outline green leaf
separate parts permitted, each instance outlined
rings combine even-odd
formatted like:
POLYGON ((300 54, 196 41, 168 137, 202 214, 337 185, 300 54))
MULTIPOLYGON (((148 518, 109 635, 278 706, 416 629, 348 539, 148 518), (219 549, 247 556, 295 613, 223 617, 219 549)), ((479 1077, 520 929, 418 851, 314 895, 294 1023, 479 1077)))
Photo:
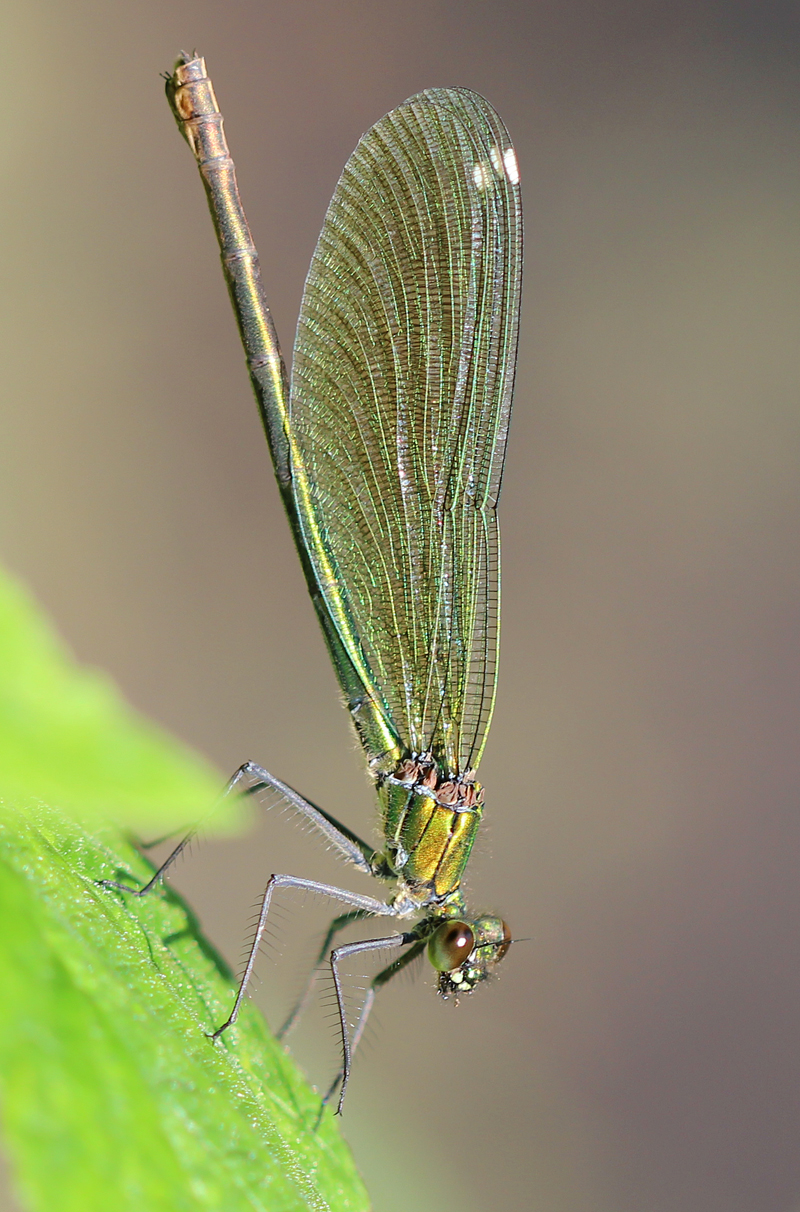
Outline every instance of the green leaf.
POLYGON ((237 1210, 366 1209, 369 1203, 329 1112, 314 1132, 319 1102, 253 1008, 245 1005, 240 1021, 214 1046, 206 1035, 230 1010, 233 986, 230 975, 200 933, 189 908, 170 889, 139 899, 100 886, 96 881, 120 873, 137 882, 146 879, 150 865, 110 827, 91 833, 53 809, 6 813, 0 821, 0 1086, 7 1149, 25 1207, 33 1212, 181 1212, 192 1209, 237 1210))
POLYGON ((206 1034, 227 1017, 235 991, 231 974, 200 933, 190 908, 166 887, 140 899, 97 882, 116 877, 139 887, 153 869, 115 826, 98 821, 103 811, 121 821, 163 829, 198 818, 216 798, 222 780, 210 767, 132 711, 104 677, 76 666, 24 591, 0 575, 0 1109, 4 1130, 3 1143, 25 1212, 126 1212, 360 1210, 369 1206, 350 1154, 328 1112, 315 1132, 320 1103, 251 1005, 216 1046, 206 1034))
MULTIPOLYGON (((217 801, 223 778, 210 764, 129 708, 107 676, 78 666, 53 631, 43 614, 19 584, 0 572, 0 794, 8 803, 38 799, 86 818, 104 818, 148 830, 179 829, 205 815, 217 801)), ((232 799, 215 811, 209 823, 212 829, 243 820, 240 802, 232 799)))

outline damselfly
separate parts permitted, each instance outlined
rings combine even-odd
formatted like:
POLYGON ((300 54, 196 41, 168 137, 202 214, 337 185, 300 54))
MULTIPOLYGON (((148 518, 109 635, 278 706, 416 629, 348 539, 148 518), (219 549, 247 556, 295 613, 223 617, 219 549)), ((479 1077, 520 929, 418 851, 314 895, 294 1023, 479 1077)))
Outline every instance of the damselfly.
MULTIPOLYGON (((273 896, 282 887, 320 892, 346 908, 330 925, 320 957, 329 959, 338 1005, 342 1047, 342 1067, 326 1099, 340 1086, 340 1112, 355 1051, 378 989, 426 949, 444 998, 469 993, 494 970, 512 941, 500 916, 468 914, 460 885, 483 812, 484 792, 476 777, 494 705, 499 621, 499 543, 496 515, 513 389, 521 282, 522 224, 516 155, 502 121, 485 99, 465 89, 434 89, 416 95, 385 116, 363 136, 337 184, 306 280, 289 383, 261 282, 258 258, 245 217, 215 95, 202 58, 183 56, 166 82, 170 106, 199 166, 219 242, 224 270, 284 504, 314 607, 376 790, 384 842, 378 850, 252 761, 236 771, 227 790, 267 791, 300 814, 347 862, 394 887, 386 901, 299 877, 274 873, 266 886, 249 955, 229 1018, 213 1033, 216 1039, 235 1021, 253 971, 273 896), (343 963, 361 952, 389 950, 399 955, 371 981, 355 1024, 348 1023, 342 984, 343 963), (409 923, 389 936, 332 946, 340 929, 373 915, 409 923)), ((140 895, 159 880, 185 844, 180 843, 140 895)))

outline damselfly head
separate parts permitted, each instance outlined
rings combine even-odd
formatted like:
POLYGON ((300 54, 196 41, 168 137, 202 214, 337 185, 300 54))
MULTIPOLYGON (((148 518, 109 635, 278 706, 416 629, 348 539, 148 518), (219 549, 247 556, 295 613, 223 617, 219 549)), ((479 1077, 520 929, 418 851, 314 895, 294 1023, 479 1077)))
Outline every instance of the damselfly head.
POLYGON ((492 915, 483 915, 471 921, 448 918, 435 928, 428 942, 428 957, 439 974, 437 989, 443 997, 471 992, 477 985, 491 975, 495 967, 508 951, 512 940, 511 932, 503 919, 492 915))

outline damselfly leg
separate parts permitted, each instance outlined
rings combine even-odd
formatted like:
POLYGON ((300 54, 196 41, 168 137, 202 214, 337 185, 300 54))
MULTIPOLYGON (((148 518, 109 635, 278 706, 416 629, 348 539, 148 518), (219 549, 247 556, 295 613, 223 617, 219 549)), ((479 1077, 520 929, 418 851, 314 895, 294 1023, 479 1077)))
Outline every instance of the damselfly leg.
POLYGON ((323 1098, 323 1109, 341 1084, 337 1114, 341 1113, 354 1055, 365 1029, 378 990, 419 956, 426 948, 427 938, 420 939, 414 932, 385 938, 368 940, 345 945, 331 952, 330 960, 337 1000, 343 1044, 343 1064, 323 1098), (351 1037, 348 1030, 339 965, 342 960, 364 952, 404 945, 410 947, 407 952, 380 971, 370 983, 351 1037))

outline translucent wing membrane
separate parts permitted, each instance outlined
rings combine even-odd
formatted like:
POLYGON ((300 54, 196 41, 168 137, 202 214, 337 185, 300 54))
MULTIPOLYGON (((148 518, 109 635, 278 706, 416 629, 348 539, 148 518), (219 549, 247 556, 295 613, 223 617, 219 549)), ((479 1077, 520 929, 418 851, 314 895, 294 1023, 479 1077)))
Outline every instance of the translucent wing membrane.
POLYGON ((295 503, 302 535, 318 584, 347 656, 394 735, 412 752, 430 751, 454 773, 477 766, 490 720, 495 690, 499 612, 497 505, 512 397, 520 291, 522 227, 516 160, 504 125, 486 100, 464 89, 436 89, 417 95, 383 118, 362 138, 339 180, 308 274, 295 343, 289 425, 295 503))

